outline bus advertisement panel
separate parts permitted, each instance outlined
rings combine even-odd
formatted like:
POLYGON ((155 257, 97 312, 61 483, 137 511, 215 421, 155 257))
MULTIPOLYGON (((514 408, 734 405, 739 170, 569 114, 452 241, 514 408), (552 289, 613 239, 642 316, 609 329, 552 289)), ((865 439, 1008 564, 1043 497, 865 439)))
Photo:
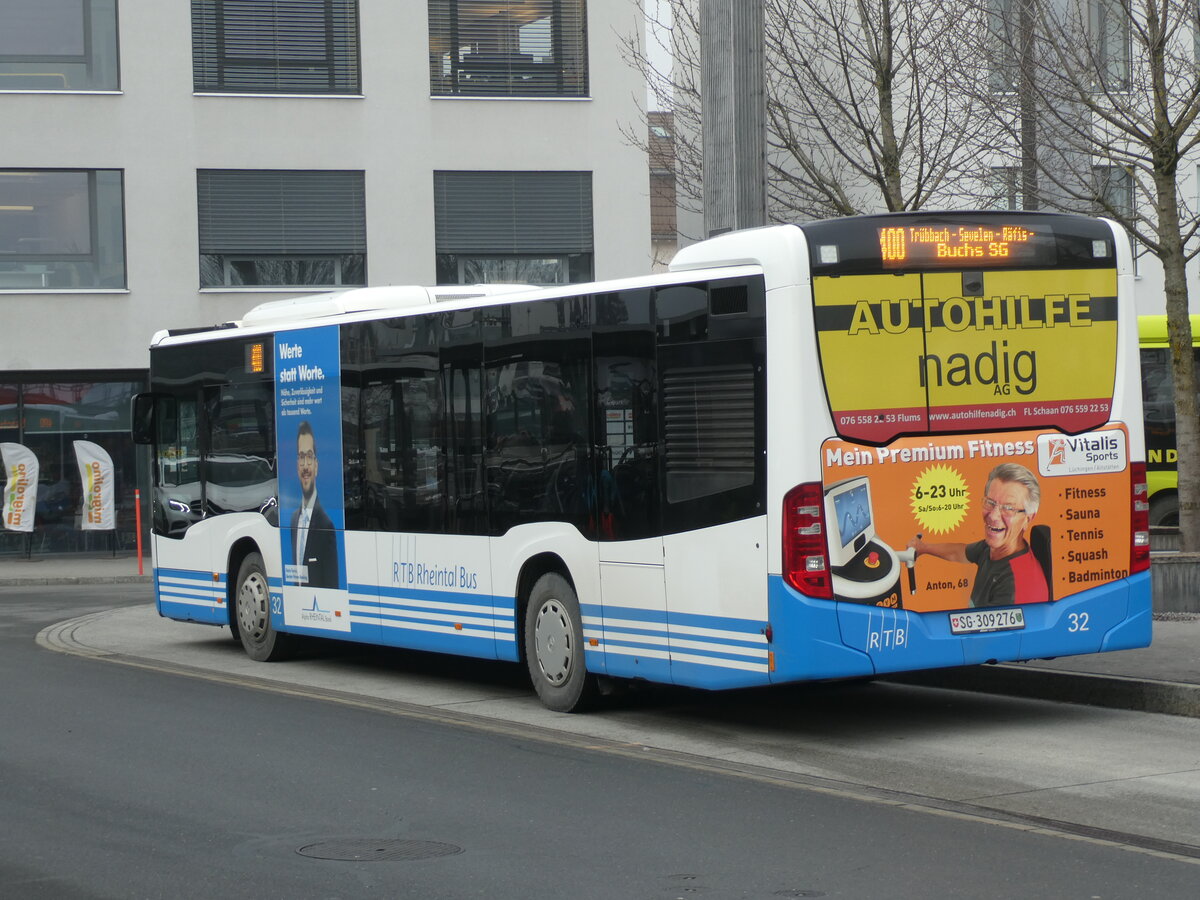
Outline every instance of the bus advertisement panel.
POLYGON ((345 577, 343 464, 342 460, 339 331, 335 325, 317 328, 285 331, 275 334, 277 453, 279 464, 279 533, 283 563, 282 612, 284 625, 321 631, 350 632, 351 618, 345 577))
POLYGON ((1096 585, 1129 576, 1129 501, 1128 438, 1121 426, 1070 436, 1042 430, 928 438, 903 438, 878 448, 832 439, 823 444, 828 540, 844 561, 832 567, 834 595, 839 600, 920 611, 1016 606, 1062 599, 1096 585))

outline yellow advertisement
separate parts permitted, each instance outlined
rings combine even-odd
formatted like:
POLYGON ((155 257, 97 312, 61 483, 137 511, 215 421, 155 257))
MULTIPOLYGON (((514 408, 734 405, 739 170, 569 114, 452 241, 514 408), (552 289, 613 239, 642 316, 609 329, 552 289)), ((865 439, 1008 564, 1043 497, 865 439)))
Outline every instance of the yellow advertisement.
POLYGON ((1074 435, 1042 430, 902 439, 877 447, 830 438, 822 447, 826 530, 836 599, 884 607, 922 611, 1009 607, 1049 602, 1128 575, 1131 536, 1128 436, 1122 425, 1074 435))
POLYGON ((1073 433, 1101 426, 1109 417, 1116 362, 1116 273, 1112 268, 1031 270, 943 271, 920 274, 815 277, 814 299, 821 364, 836 429, 842 437, 879 444, 903 433, 937 433, 1054 426, 1073 433))

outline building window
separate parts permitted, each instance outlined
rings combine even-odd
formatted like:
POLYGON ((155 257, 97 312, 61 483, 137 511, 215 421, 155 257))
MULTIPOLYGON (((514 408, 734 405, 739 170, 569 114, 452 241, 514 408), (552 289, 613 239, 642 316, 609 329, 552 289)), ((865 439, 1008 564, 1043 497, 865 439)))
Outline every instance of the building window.
POLYGON ((587 96, 588 86, 585 0, 429 0, 430 56, 431 93, 436 96, 587 96))
POLYGON ((29 91, 114 91, 119 89, 119 74, 117 40, 117 0, 5 0, 0 33, 0 90, 29 91))
POLYGON ((1093 180, 1096 212, 1100 215, 1117 216, 1127 220, 1132 217, 1134 206, 1134 184, 1131 171, 1119 166, 1093 166, 1093 180))
POLYGON ((123 173, 119 170, 4 170, 0 170, 0 290, 123 289, 126 285, 123 194, 123 173))
POLYGON ((193 54, 194 89, 198 92, 255 93, 358 94, 360 90, 358 0, 192 0, 193 54))
POLYGON ((1019 9, 1015 0, 987 0, 986 7, 989 50, 988 58, 989 68, 989 86, 992 91, 1000 93, 1018 90, 1020 77, 1020 57, 1022 49, 1022 34, 1019 9))
POLYGON ((1126 0, 1089 0, 1089 27, 1091 32, 1095 67, 1098 86, 1108 90, 1121 91, 1128 90, 1130 85, 1130 64, 1131 50, 1130 13, 1126 0))
POLYGON ((1001 210, 1019 210, 1023 208, 1023 174, 1021 166, 996 166, 989 169, 987 188, 987 208, 1001 210))
POLYGON ((291 287, 363 286, 366 282, 366 240, 364 178, 362 171, 199 170, 198 175, 198 198, 201 288, 258 286, 291 287))
POLYGON ((592 185, 590 172, 435 172, 435 223, 438 284, 505 282, 548 284, 585 282, 593 279, 592 185))

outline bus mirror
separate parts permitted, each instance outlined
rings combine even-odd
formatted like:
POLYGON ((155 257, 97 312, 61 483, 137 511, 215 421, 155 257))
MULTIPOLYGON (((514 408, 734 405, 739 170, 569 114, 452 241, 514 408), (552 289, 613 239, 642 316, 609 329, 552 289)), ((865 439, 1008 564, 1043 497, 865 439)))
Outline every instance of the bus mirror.
POLYGON ((130 429, 134 444, 153 444, 162 439, 169 443, 174 442, 179 425, 179 403, 170 394, 134 394, 130 412, 130 429))
POLYGON ((152 444, 154 440, 154 426, 155 422, 154 411, 154 395, 149 393, 138 393, 132 398, 131 407, 131 427, 132 439, 135 444, 152 444))

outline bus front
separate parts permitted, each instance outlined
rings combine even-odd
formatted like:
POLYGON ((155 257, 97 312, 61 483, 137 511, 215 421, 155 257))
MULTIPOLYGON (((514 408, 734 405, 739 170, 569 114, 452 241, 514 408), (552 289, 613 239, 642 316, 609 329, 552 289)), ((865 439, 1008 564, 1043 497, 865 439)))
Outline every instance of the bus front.
POLYGON ((829 418, 819 445, 819 480, 798 485, 784 498, 782 587, 771 604, 773 628, 826 636, 817 659, 776 646, 775 678, 886 672, 1060 656, 1145 646, 1150 642, 1151 612, 1145 460, 1130 253, 1124 233, 1105 220, 1051 213, 894 213, 802 225, 811 270, 812 331, 829 418))

